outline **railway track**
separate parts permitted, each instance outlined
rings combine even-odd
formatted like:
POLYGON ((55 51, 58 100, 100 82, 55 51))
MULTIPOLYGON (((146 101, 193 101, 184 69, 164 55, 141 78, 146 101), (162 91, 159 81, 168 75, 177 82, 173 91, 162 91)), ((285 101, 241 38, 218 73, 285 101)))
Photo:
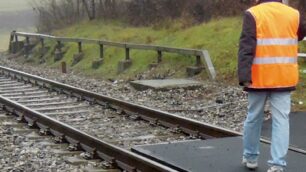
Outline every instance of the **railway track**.
POLYGON ((88 91, 42 78, 4 67, 0 67, 0 103, 3 109, 18 117, 18 120, 25 122, 31 127, 38 127, 42 135, 52 134, 57 142, 68 142, 70 151, 81 150, 85 152, 85 157, 90 159, 99 158, 105 160, 112 166, 127 171, 176 171, 170 168, 138 155, 129 151, 132 146, 139 145, 185 140, 197 138, 202 139, 207 139, 237 136, 240 134, 235 132, 171 114, 101 95, 88 91))

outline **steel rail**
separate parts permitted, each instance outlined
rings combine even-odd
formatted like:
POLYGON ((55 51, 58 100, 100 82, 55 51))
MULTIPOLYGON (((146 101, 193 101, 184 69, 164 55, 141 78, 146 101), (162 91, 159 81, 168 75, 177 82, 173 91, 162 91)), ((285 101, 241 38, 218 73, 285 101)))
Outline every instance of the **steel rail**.
POLYGON ((0 66, 1 73, 14 78, 19 79, 51 89, 72 95, 85 100, 102 105, 110 107, 128 114, 135 115, 144 120, 148 121, 153 124, 161 125, 167 127, 176 129, 191 135, 206 139, 207 138, 217 138, 237 136, 241 135, 240 133, 230 130, 215 126, 207 123, 199 122, 195 120, 186 118, 180 116, 157 110, 143 106, 130 103, 117 99, 106 96, 96 93, 64 84, 37 76, 32 75, 12 69, 0 66))
POLYGON ((20 117, 21 118, 26 120, 31 126, 35 125, 39 127, 41 130, 49 132, 55 136, 64 139, 72 145, 76 145, 80 148, 90 153, 96 157, 98 157, 111 163, 115 166, 130 172, 134 172, 138 171, 145 172, 173 172, 177 171, 170 168, 148 159, 126 150, 116 146, 109 144, 89 135, 66 124, 56 120, 36 111, 34 111, 16 102, 10 100, 0 95, 0 103, 3 109, 20 117))

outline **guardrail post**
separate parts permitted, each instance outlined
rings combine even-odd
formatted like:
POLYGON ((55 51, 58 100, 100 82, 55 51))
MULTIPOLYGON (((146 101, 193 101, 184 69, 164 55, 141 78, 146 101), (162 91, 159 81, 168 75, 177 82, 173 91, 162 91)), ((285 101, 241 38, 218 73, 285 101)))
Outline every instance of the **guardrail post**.
POLYGON ((73 61, 71 65, 73 66, 74 65, 78 63, 84 58, 84 54, 82 48, 82 41, 79 41, 78 44, 78 53, 73 55, 73 61))
POLYGON ((210 79, 214 80, 216 77, 216 72, 213 65, 209 54, 207 50, 203 50, 205 51, 202 51, 201 58, 202 58, 206 68, 206 70, 210 78, 210 79))
POLYGON ((42 38, 40 38, 41 48, 41 57, 43 57, 45 52, 45 46, 44 39, 42 38))
POLYGON ((130 60, 130 49, 129 48, 125 48, 125 53, 126 51, 125 55, 126 53, 126 59, 127 61, 130 60))
POLYGON ((18 52, 23 48, 24 44, 24 42, 19 42, 18 35, 14 33, 16 32, 14 31, 11 33, 13 34, 12 38, 11 47, 11 52, 14 54, 18 52))
POLYGON ((104 45, 103 44, 99 44, 100 50, 100 59, 103 59, 104 57, 104 45))
POLYGON ((101 43, 99 43, 99 52, 100 50, 99 59, 98 60, 94 60, 92 63, 92 67, 93 69, 97 69, 103 64, 104 52, 104 45, 101 43))
POLYGON ((57 49, 60 53, 61 51, 61 47, 62 49, 61 45, 62 47, 61 41, 57 41, 57 49))
POLYGON ((80 42, 82 41, 78 42, 78 49, 79 53, 82 53, 82 42, 80 42))
POLYGON ((30 52, 30 38, 27 36, 25 40, 24 50, 25 52, 26 57, 28 57, 30 52))
POLYGON ((120 61, 118 65, 118 73, 120 73, 124 71, 132 65, 132 62, 130 58, 130 48, 127 47, 127 45, 125 45, 125 60, 120 61))
POLYGON ((10 36, 9 49, 9 53, 13 53, 12 46, 13 46, 12 43, 13 45, 14 35, 15 31, 13 31, 10 36))
POLYGON ((62 49, 62 45, 61 41, 57 41, 57 43, 54 55, 55 55, 54 60, 54 61, 58 61, 62 59, 63 57, 62 49))
POLYGON ((157 63, 161 63, 162 61, 162 51, 158 51, 157 63))
POLYGON ((201 73, 201 72, 203 69, 201 60, 201 56, 200 55, 196 55, 196 62, 195 66, 191 66, 187 67, 187 75, 190 77, 194 76, 200 73, 201 73))
POLYGON ((201 66, 202 64, 201 60, 201 56, 197 55, 196 58, 196 66, 201 66))
POLYGON ((17 53, 19 50, 19 44, 18 41, 19 43, 18 39, 18 35, 15 34, 15 52, 13 53, 17 53))

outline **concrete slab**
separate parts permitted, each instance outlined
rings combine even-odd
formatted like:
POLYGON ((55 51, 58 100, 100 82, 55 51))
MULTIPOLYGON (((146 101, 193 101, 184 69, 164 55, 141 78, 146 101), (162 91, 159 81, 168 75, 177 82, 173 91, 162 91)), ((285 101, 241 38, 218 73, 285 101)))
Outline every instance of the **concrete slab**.
POLYGON ((129 83, 136 89, 139 90, 153 89, 156 90, 161 90, 178 89, 182 88, 189 89, 193 89, 198 88, 202 86, 202 83, 198 81, 185 79, 167 79, 163 80, 143 80, 133 81, 129 83))
MULTIPOLYGON (((290 116, 290 145, 297 148, 302 149, 306 151, 306 133, 305 135, 306 127, 305 123, 306 119, 306 112, 298 112, 296 113, 291 113, 290 116)), ((271 136, 272 121, 271 119, 269 120, 264 122, 264 124, 262 130, 262 136, 270 140, 271 136)))
MULTIPOLYGON (((202 172, 250 172, 241 164, 242 152, 242 137, 231 137, 229 138, 206 140, 185 141, 181 142, 139 146, 132 148, 132 151, 157 161, 161 163, 174 168, 179 171, 202 172)), ((288 163, 287 172, 297 172, 302 170, 300 169, 306 169, 306 162, 305 164, 306 155, 305 155, 290 151, 288 154, 288 163)), ((259 161, 259 167, 256 172, 266 172, 268 165, 266 163, 270 156, 269 145, 262 143, 261 146, 261 155, 259 161)))

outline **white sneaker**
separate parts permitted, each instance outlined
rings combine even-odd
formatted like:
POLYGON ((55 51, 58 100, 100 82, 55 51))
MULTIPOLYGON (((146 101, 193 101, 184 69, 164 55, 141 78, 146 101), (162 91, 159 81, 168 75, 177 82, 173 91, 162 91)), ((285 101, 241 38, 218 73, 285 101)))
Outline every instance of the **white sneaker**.
POLYGON ((267 172, 284 172, 284 171, 283 167, 279 166, 271 166, 268 170, 267 172))
POLYGON ((246 158, 243 157, 242 162, 242 164, 246 167, 251 170, 255 170, 258 166, 258 162, 255 160, 251 161, 246 159, 246 158))

